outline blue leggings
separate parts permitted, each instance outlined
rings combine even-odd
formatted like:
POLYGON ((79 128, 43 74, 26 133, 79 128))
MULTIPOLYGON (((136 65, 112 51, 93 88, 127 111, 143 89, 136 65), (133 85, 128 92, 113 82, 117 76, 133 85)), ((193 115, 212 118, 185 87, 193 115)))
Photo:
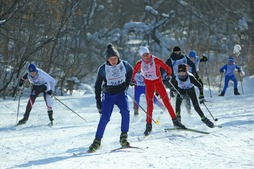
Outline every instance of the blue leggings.
POLYGON ((233 76, 225 76, 224 87, 222 92, 224 92, 225 93, 228 86, 229 80, 232 80, 234 83, 234 88, 237 88, 237 80, 235 76, 236 75, 231 75, 233 76))
POLYGON ((96 139, 100 139, 102 138, 106 127, 108 122, 110 121, 110 117, 111 117, 114 106, 115 105, 117 105, 120 110, 121 118, 121 132, 126 132, 126 134, 129 130, 130 114, 127 94, 124 90, 123 92, 116 94, 104 93, 102 97, 102 114, 99 123, 97 127, 96 135, 96 139))

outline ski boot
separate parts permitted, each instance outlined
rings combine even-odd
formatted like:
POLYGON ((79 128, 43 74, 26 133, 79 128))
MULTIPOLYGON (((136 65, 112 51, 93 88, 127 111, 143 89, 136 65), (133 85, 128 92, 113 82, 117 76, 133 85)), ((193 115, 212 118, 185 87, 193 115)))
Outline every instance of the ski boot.
POLYGON ((234 88, 234 95, 240 95, 240 93, 239 93, 237 88, 234 88))
POLYGON ((139 113, 137 109, 134 109, 134 115, 136 115, 134 116, 139 115, 139 113))
POLYGON ((176 116, 179 122, 181 123, 181 117, 180 112, 176 112, 176 116))
POLYGON ((50 126, 53 126, 53 121, 54 119, 53 114, 53 110, 49 110, 51 111, 48 111, 48 116, 50 120, 50 126))
POLYGON ((218 96, 224 96, 225 94, 226 93, 222 91, 218 96))
POLYGON ((174 118, 176 119, 172 119, 175 129, 176 128, 186 129, 186 127, 182 124, 178 118, 174 118))
POLYGON ((147 123, 146 125, 146 129, 144 133, 145 136, 148 136, 152 130, 152 124, 147 123))
POLYGON ((120 141, 119 141, 122 147, 128 147, 130 144, 127 140, 128 135, 127 132, 122 132, 120 136, 120 141))
POLYGON ((94 139, 93 143, 89 146, 89 148, 88 152, 90 153, 94 152, 100 147, 101 143, 101 139, 94 139))
POLYGON ((26 117, 25 115, 24 118, 20 120, 19 121, 17 125, 21 125, 26 123, 28 119, 27 115, 26 117))
POLYGON ((208 118, 204 117, 202 117, 201 120, 203 122, 209 127, 212 128, 214 127, 214 123, 209 120, 208 118))

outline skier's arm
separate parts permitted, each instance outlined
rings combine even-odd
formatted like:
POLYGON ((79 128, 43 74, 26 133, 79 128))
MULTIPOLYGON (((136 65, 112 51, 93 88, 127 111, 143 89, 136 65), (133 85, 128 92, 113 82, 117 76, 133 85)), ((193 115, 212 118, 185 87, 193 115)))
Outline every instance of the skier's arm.
POLYGON ((135 78, 136 73, 140 70, 141 66, 141 61, 138 61, 134 67, 134 70, 133 71, 131 80, 133 84, 136 84, 135 80, 134 76, 135 78))
POLYGON ((203 86, 202 85, 194 76, 190 75, 189 75, 191 83, 193 83, 197 88, 198 86, 198 88, 200 92, 200 96, 203 96, 203 86))
POLYGON ((102 71, 102 67, 100 67, 98 71, 96 80, 95 85, 95 93, 96 105, 99 111, 100 112, 102 105, 101 98, 102 84, 104 80, 104 79, 103 75, 101 71, 102 71))
POLYGON ((156 65, 158 65, 163 68, 166 72, 167 75, 165 76, 172 76, 172 71, 171 67, 167 65, 164 61, 158 58, 155 58, 156 65))
POLYGON ((235 64, 237 71, 238 69, 238 73, 241 73, 242 72, 241 67, 240 67, 236 65, 235 64))
POLYGON ((27 75, 28 77, 28 73, 26 73, 26 74, 22 76, 19 80, 19 87, 23 86, 25 80, 26 81, 28 79, 27 75))
POLYGON ((196 67, 195 63, 191 60, 190 59, 190 58, 186 56, 187 60, 187 64, 192 68, 192 73, 195 77, 196 71, 196 67))
POLYGON ((200 62, 207 62, 208 60, 208 59, 203 53, 201 60, 200 58, 200 62))
POLYGON ((127 88, 130 84, 132 77, 133 72, 133 68, 129 63, 125 62, 124 63, 126 66, 127 73, 126 74, 126 86, 127 88))
POLYGON ((172 72, 173 76, 174 75, 172 63, 171 59, 169 59, 171 58, 167 59, 165 63, 171 68, 172 72))

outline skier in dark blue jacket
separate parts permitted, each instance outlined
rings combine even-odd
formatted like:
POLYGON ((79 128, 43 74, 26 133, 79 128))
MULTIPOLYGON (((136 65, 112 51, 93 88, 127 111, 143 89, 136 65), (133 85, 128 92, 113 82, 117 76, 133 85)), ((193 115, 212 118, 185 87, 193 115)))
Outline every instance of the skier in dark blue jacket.
POLYGON ((222 91, 219 95, 220 96, 224 96, 227 88, 228 86, 229 80, 232 80, 234 83, 234 95, 240 95, 239 91, 238 93, 238 89, 237 84, 238 86, 237 80, 235 76, 234 71, 237 70, 239 74, 240 73, 242 72, 240 67, 235 64, 234 59, 233 57, 229 57, 227 63, 228 64, 226 64, 220 68, 220 73, 224 73, 225 71, 225 76, 224 87, 222 91))
POLYGON ((90 146, 88 152, 94 152, 100 147, 102 138, 107 124, 110 120, 111 115, 115 104, 120 109, 121 117, 122 117, 121 124, 121 129, 120 142, 121 146, 126 147, 124 146, 129 146, 129 142, 127 140, 127 133, 129 129, 130 113, 129 109, 127 93, 127 89, 130 83, 133 71, 133 67, 126 61, 121 60, 118 52, 116 48, 112 44, 108 44, 106 51, 106 62, 99 67, 95 84, 95 93, 96 105, 98 110, 101 115, 99 123, 97 127, 95 138, 93 142, 90 146))

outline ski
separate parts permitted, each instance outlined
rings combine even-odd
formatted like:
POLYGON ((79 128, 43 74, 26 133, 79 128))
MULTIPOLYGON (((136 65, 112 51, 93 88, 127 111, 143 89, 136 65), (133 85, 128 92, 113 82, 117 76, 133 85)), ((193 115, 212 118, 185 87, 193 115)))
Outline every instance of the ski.
POLYGON ((147 149, 148 147, 143 148, 141 147, 132 146, 128 145, 130 146, 123 146, 112 150, 109 152, 115 152, 119 150, 128 149, 138 149, 142 150, 143 149, 147 149))
POLYGON ((106 152, 98 153, 97 151, 91 152, 89 150, 82 152, 77 153, 73 153, 74 156, 78 156, 91 155, 98 154, 111 153, 116 152, 127 149, 137 149, 141 150, 146 149, 149 147, 141 148, 143 147, 129 146, 123 146, 125 147, 121 147, 113 149, 108 152, 106 152))
POLYGON ((138 137, 138 141, 142 141, 147 137, 150 135, 145 136, 145 135, 142 136, 138 137))
POLYGON ((176 130, 180 130, 194 132, 204 134, 211 134, 208 132, 195 129, 188 128, 184 129, 180 128, 167 128, 163 130, 166 130, 164 131, 176 130))
POLYGON ((145 135, 138 137, 138 141, 142 141, 148 137, 149 137, 150 133, 147 135, 145 135))
POLYGON ((92 154, 97 154, 97 151, 92 152, 88 150, 86 151, 77 153, 73 153, 74 156, 78 156, 92 154))

